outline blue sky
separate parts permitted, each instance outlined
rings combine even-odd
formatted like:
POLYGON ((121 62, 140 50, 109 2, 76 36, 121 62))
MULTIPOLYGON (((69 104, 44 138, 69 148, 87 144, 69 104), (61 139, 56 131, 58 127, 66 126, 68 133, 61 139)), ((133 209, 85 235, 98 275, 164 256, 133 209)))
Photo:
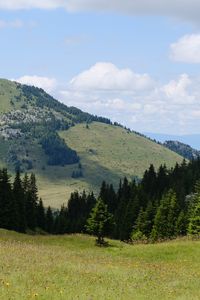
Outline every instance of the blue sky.
POLYGON ((186 1, 170 0, 161 6, 159 0, 135 0, 134 4, 129 0, 122 2, 118 0, 107 3, 103 0, 42 0, 9 0, 5 3, 0 0, 0 27, 1 49, 0 61, 1 71, 0 77, 16 80, 20 82, 41 87, 66 104, 75 106, 92 113, 108 117, 138 131, 178 134, 200 133, 200 83, 199 65, 200 61, 200 30, 197 12, 200 6, 196 0, 186 1))

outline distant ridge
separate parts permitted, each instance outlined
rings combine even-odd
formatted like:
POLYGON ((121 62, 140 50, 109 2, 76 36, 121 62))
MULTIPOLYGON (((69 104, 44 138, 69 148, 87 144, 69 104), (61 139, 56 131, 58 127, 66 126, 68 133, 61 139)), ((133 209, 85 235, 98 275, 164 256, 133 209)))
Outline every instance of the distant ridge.
POLYGON ((185 144, 178 141, 165 141, 163 145, 169 149, 179 154, 185 158, 189 160, 198 159, 196 158, 200 157, 200 151, 194 149, 188 145, 185 144))
POLYGON ((200 150, 200 134, 182 135, 174 135, 151 133, 145 132, 144 134, 152 139, 154 139, 162 143, 163 143, 168 140, 178 141, 185 144, 190 146, 195 149, 200 150))

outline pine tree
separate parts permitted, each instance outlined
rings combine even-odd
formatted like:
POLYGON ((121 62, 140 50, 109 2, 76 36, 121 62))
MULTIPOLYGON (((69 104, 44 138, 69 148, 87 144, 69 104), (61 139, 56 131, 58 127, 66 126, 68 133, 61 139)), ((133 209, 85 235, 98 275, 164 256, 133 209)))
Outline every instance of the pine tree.
POLYGON ((127 226, 127 222, 129 222, 129 219, 126 220, 127 211, 129 215, 129 213, 127 210, 127 208, 130 204, 131 192, 131 188, 127 179, 128 178, 124 178, 122 185, 120 180, 120 187, 118 193, 118 197, 117 201, 118 203, 115 215, 115 237, 121 240, 126 240, 127 238, 127 232, 126 230, 127 226))
POLYGON ((154 166, 151 164, 149 168, 149 170, 145 171, 142 181, 142 183, 143 191, 151 198, 153 198, 156 190, 157 178, 154 166))
POLYGON ((188 234, 198 236, 200 235, 200 180, 196 183, 195 188, 195 196, 193 201, 192 206, 190 209, 190 213, 188 229, 188 234))
POLYGON ((176 223, 176 235, 178 236, 182 236, 186 235, 187 231, 188 224, 188 220, 186 215, 184 211, 182 210, 178 216, 176 223))
POLYGON ((113 214, 115 213, 117 206, 117 199, 116 194, 115 192, 112 184, 110 185, 105 183, 107 182, 103 181, 101 187, 100 191, 99 196, 104 202, 108 207, 108 211, 113 214))
POLYGON ((13 195, 16 205, 17 209, 18 225, 17 231, 24 233, 26 230, 26 220, 25 201, 25 195, 20 176, 20 172, 18 171, 17 170, 13 186, 13 195))
POLYGON ((55 232, 56 234, 60 234, 69 233, 68 226, 69 226, 69 222, 67 214, 67 210, 63 205, 60 210, 59 214, 57 214, 55 221, 55 232))
POLYGON ((46 228, 45 215, 45 211, 42 200, 41 198, 39 201, 39 204, 37 205, 36 214, 37 222, 37 226, 43 230, 47 229, 46 228))
POLYGON ((143 208, 141 208, 137 219, 136 221, 136 225, 134 227, 133 231, 131 235, 131 239, 134 240, 146 240, 147 238, 146 234, 145 236, 146 218, 146 214, 143 208))
POLYGON ((8 173, 6 169, 3 169, 0 173, 0 227, 6 229, 17 230, 18 226, 18 221, 17 208, 15 200, 13 196, 12 190, 10 182, 8 173))
POLYGON ((38 196, 38 191, 37 189, 35 175, 33 174, 31 174, 30 179, 28 183, 26 195, 26 215, 27 225, 29 229, 34 230, 36 230, 35 229, 37 225, 37 214, 38 196))
POLYGON ((178 215, 177 208, 177 199, 176 195, 173 190, 169 190, 163 197, 161 201, 160 205, 155 216, 153 230, 152 228, 151 238, 155 240, 158 239, 170 238, 176 235, 176 219, 178 215))
POLYGON ((54 220, 52 211, 50 205, 47 209, 46 216, 46 230, 47 232, 52 234, 53 233, 54 225, 54 220))
POLYGON ((108 212, 107 205, 104 204, 103 199, 99 198, 94 208, 93 208, 89 218, 87 221, 86 229, 88 233, 93 234, 98 237, 96 239, 97 245, 104 245, 104 238, 109 232, 111 225, 112 227, 113 221, 113 215, 108 212))

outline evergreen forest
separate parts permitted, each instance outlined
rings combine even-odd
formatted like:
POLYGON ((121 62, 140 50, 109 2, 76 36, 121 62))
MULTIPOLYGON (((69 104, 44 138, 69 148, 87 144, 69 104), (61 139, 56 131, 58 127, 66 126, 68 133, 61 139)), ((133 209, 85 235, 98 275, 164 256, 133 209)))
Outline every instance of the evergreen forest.
POLYGON ((176 164, 175 168, 167 169, 166 165, 161 165, 157 171, 152 164, 147 171, 146 170, 142 179, 129 181, 126 177, 120 181, 117 191, 114 189, 112 184, 103 181, 98 196, 93 193, 80 192, 73 192, 68 202, 66 198, 62 200, 68 204, 62 206, 59 211, 51 208, 52 207, 45 208, 41 199, 38 198, 38 192, 35 175, 22 175, 17 171, 13 182, 11 182, 11 178, 6 169, 0 170, 0 227, 7 229, 25 233, 35 232, 44 234, 87 233, 96 235, 98 243, 104 243, 104 237, 107 237, 128 242, 136 241, 151 242, 175 238, 179 236, 191 235, 198 236, 200 233, 200 158, 188 162, 184 161, 180 164, 176 164))

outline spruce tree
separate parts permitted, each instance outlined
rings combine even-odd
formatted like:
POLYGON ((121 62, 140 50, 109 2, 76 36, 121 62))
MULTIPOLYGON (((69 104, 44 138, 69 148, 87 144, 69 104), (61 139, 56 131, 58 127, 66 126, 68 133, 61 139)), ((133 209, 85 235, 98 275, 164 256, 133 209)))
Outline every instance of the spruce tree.
POLYGON ((26 220, 25 195, 19 171, 17 171, 16 174, 13 185, 13 196, 16 204, 17 210, 18 224, 18 228, 16 229, 20 232, 24 233, 26 230, 26 220))
POLYGON ((63 205, 60 210, 59 214, 57 214, 55 221, 55 232, 56 234, 60 234, 69 233, 68 226, 69 226, 69 222, 67 212, 67 210, 63 205))
POLYGON ((36 184, 36 179, 34 174, 31 174, 27 189, 26 196, 26 213, 27 225, 29 229, 34 230, 37 226, 37 214, 38 196, 38 192, 36 184))
POLYGON ((176 234, 176 220, 178 215, 177 206, 177 199, 176 195, 173 190, 169 190, 163 197, 161 201, 160 205, 155 216, 154 223, 154 224, 151 235, 152 239, 156 240, 157 239, 161 239, 174 237, 176 234))
POLYGON ((178 236, 182 236, 186 235, 187 231, 188 223, 188 219, 186 213, 182 210, 178 216, 176 223, 176 235, 178 236))
POLYGON ((18 221, 17 206, 15 200, 13 196, 10 180, 7 170, 8 169, 3 169, 0 173, 0 227, 3 228, 13 230, 17 230, 18 228, 18 221))
POLYGON ((103 201, 101 198, 99 198, 94 208, 93 208, 89 218, 87 221, 86 229, 88 233, 93 234, 97 237, 96 241, 97 245, 104 245, 104 239, 105 235, 108 235, 111 227, 113 223, 113 215, 108 212, 107 206, 103 201))
POLYGON ((200 180, 196 182, 195 189, 195 194, 192 205, 191 204, 190 211, 189 221, 188 230, 188 234, 198 236, 200 235, 200 180))
POLYGON ((128 178, 124 178, 124 180, 122 184, 120 180, 120 186, 117 197, 118 198, 117 201, 118 202, 117 209, 115 215, 115 237, 121 240, 126 240, 127 238, 127 234, 126 230, 127 226, 127 222, 126 218, 127 212, 130 213, 127 210, 128 205, 130 205, 131 192, 131 188, 127 179, 128 178))
POLYGON ((131 239, 134 240, 146 240, 147 238, 146 234, 145 236, 146 218, 146 214, 143 208, 141 208, 132 233, 131 235, 131 239))
POLYGON ((37 205, 36 214, 37 222, 37 226, 43 230, 47 229, 46 228, 45 215, 45 211, 42 200, 41 198, 39 201, 39 204, 37 205))
POLYGON ((47 209, 46 216, 46 230, 47 232, 52 234, 53 233, 54 225, 54 220, 52 211, 50 205, 47 209))

